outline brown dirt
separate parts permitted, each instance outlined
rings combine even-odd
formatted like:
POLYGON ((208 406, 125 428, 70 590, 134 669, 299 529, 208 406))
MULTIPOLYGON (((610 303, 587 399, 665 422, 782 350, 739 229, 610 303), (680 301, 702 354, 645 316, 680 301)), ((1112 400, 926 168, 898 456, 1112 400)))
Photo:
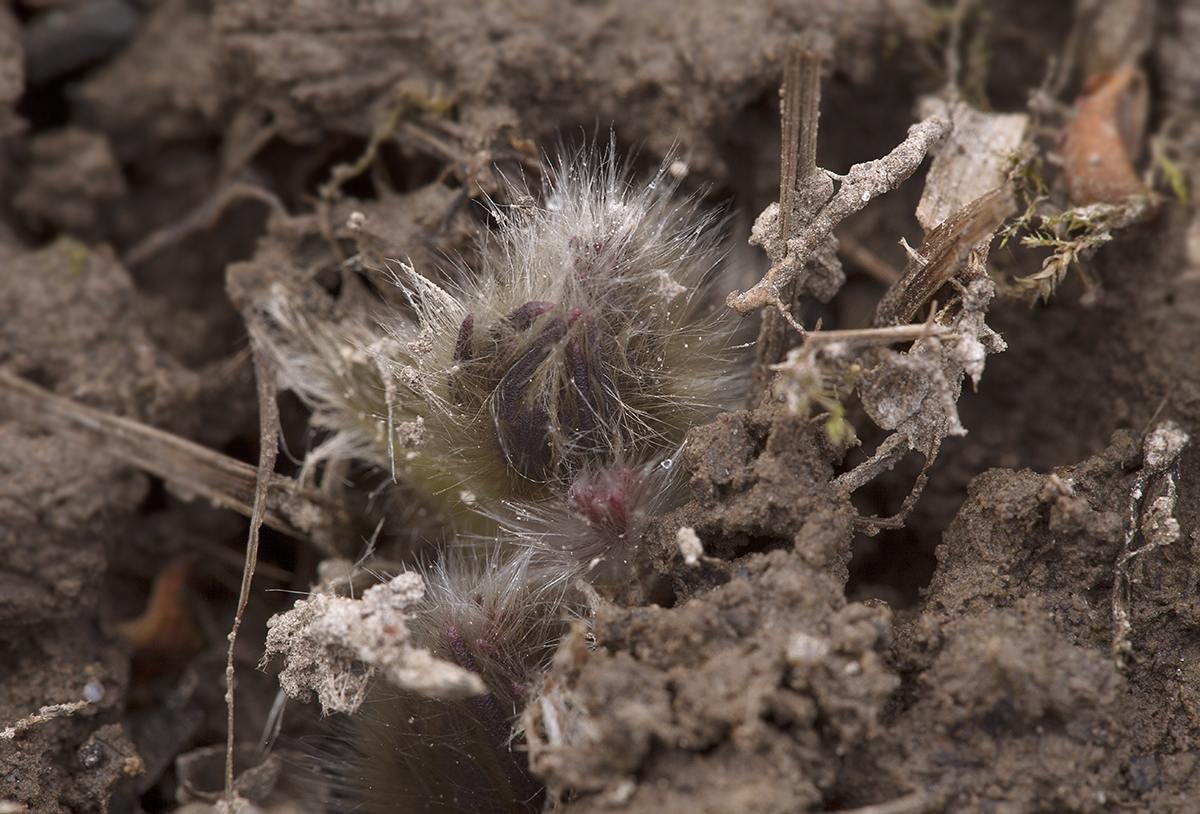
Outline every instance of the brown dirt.
MULTIPOLYGON (((1165 419, 1200 434, 1200 215, 1169 197, 1152 221, 1127 229, 1086 263, 1091 289, 1074 274, 1047 305, 997 304, 988 319, 1010 345, 959 404, 969 436, 947 442, 907 527, 871 538, 853 535, 856 513, 892 513, 904 498, 920 464, 907 462, 849 502, 828 486, 839 462, 811 426, 767 407, 731 414, 692 432, 685 455, 693 477, 691 503, 649 524, 644 563, 664 577, 648 604, 604 607, 595 620, 595 649, 577 649, 553 670, 552 690, 586 713, 596 737, 535 765, 571 811, 821 811, 902 800, 892 812, 1194 812, 1200 790, 1200 445, 1190 444, 1173 470, 1179 538, 1128 561, 1129 657, 1114 659, 1113 593, 1136 483, 1165 495, 1165 474, 1146 475, 1144 435, 1165 419), (684 564, 673 539, 680 524, 696 528, 707 554, 698 566, 684 564)), ((311 286, 314 307, 356 308, 337 288, 340 263, 357 253, 369 268, 404 256, 425 264, 469 253, 484 219, 472 198, 530 166, 529 146, 578 141, 609 128, 653 165, 675 144, 690 158, 689 185, 751 217, 778 194, 777 90, 785 44, 798 31, 827 58, 818 163, 835 171, 883 154, 902 138, 917 96, 938 86, 945 29, 917 0, 807 0, 798 3, 528 2, 466 15, 457 4, 168 0, 134 4, 138 27, 68 72, 25 84, 23 33, 70 4, 30 0, 0 13, 0 366, 61 395, 162 428, 253 463, 258 445, 254 379, 240 317, 225 291, 228 265, 245 260, 233 289, 283 275, 311 286), (375 134, 384 135, 375 165, 325 201, 319 191, 337 165, 357 160, 375 134), (367 215, 363 231, 345 226, 352 210, 367 215)), ((45 706, 103 695, 79 713, 38 724, 0 743, 0 811, 171 811, 176 805, 176 756, 224 741, 224 647, 236 600, 246 525, 228 513, 186 499, 78 438, 0 421, 0 730, 45 706), (156 576, 189 573, 186 590, 164 588, 140 635, 120 625, 144 612, 156 576)), ((972 58, 990 54, 977 88, 998 109, 1019 110, 1068 41, 1070 10, 993 0, 969 28, 972 58)), ((1199 3, 1159 2, 1145 65, 1152 75, 1150 130, 1168 136, 1193 191, 1200 188, 1199 3)), ((257 742, 274 696, 273 678, 255 671, 267 618, 315 579, 316 550, 268 533, 238 653, 239 741, 257 742)), ((905 261, 898 237, 917 243, 916 179, 848 222, 846 231, 896 267, 905 261)), ((827 326, 856 326, 884 289, 850 266, 850 285, 821 313, 827 326)), ((1007 273, 1035 272, 1044 256, 1015 246, 992 253, 1007 273)), ((301 408, 284 399, 284 433, 294 453, 306 445, 301 408)), ((285 722, 285 736, 301 736, 311 725, 301 712, 285 722)))

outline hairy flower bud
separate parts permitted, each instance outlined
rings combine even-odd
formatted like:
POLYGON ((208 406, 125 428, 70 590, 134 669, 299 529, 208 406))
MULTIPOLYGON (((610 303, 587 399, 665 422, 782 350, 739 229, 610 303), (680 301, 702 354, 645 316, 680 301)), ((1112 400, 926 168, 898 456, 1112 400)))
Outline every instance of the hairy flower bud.
POLYGON ((713 219, 674 199, 676 183, 664 167, 645 187, 635 187, 611 152, 598 158, 585 151, 559 164, 546 202, 494 208, 499 233, 484 248, 479 274, 465 273, 455 287, 439 286, 405 264, 394 275, 416 318, 394 315, 378 327, 362 322, 327 323, 299 306, 297 297, 279 289, 262 305, 274 326, 256 337, 277 358, 284 382, 312 405, 318 420, 336 432, 308 461, 353 453, 390 468, 402 479, 456 511, 465 508, 495 517, 509 501, 538 501, 566 494, 577 480, 608 466, 635 466, 666 458, 680 446, 686 430, 728 405, 738 390, 729 322, 715 317, 707 289, 719 262, 713 219))
POLYGON ((530 774, 517 723, 528 700, 536 696, 559 639, 572 616, 582 612, 581 598, 572 586, 575 570, 544 549, 525 548, 506 554, 495 551, 477 559, 450 552, 443 561, 424 571, 425 595, 420 609, 407 623, 414 641, 438 656, 482 678, 487 692, 470 698, 433 698, 380 685, 359 713, 352 758, 339 762, 332 772, 344 780, 346 803, 354 811, 540 811, 542 791, 540 782, 530 774))
POLYGON ((267 319, 255 328, 255 341, 274 358, 282 380, 313 408, 313 422, 332 431, 305 464, 355 456, 374 462, 447 512, 458 538, 425 572, 423 609, 405 622, 414 643, 482 680, 488 692, 471 698, 430 698, 384 685, 376 688, 353 738, 354 758, 342 772, 357 810, 533 811, 541 808, 541 785, 529 773, 517 726, 522 709, 540 690, 544 671, 570 618, 584 617, 597 592, 579 579, 603 585, 628 574, 645 520, 681 497, 683 482, 675 464, 687 430, 731 404, 741 391, 730 321, 717 317, 709 289, 718 269, 717 225, 690 203, 678 203, 668 161, 646 186, 636 187, 610 151, 584 151, 558 164, 545 203, 493 207, 499 231, 483 248, 479 273, 462 272, 454 285, 439 285, 405 264, 393 275, 411 309, 375 325, 355 316, 338 320, 316 314, 300 295, 279 285, 259 304, 267 319))

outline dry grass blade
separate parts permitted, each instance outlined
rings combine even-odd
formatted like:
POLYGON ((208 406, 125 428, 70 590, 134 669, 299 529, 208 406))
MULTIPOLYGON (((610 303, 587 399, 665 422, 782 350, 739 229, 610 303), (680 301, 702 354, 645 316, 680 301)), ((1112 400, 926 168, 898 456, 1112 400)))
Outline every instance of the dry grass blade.
POLYGON ((888 290, 877 305, 872 324, 877 327, 907 323, 936 292, 962 269, 962 263, 968 253, 981 242, 990 239, 1005 220, 1016 211, 1011 184, 1007 183, 964 206, 936 227, 926 236, 916 257, 911 258, 900 280, 888 290))
POLYGON ((817 171, 816 154, 820 96, 820 56, 815 52, 806 48, 797 40, 789 44, 781 97, 781 123, 783 148, 781 166, 780 202, 782 209, 783 234, 790 234, 797 194, 797 182, 811 183, 808 177, 817 171))
MULTIPOLYGON (((99 411, 54 394, 6 371, 0 370, 0 410, 9 417, 45 430, 82 432, 96 445, 126 463, 162 478, 181 494, 202 496, 220 507, 231 509, 249 517, 253 509, 258 473, 255 467, 202 446, 133 420, 99 411)), ((272 473, 266 498, 263 523, 296 539, 313 542, 313 530, 328 524, 339 510, 323 495, 285 476, 272 473)))
MULTIPOLYGON (((790 235, 795 218, 809 219, 832 193, 832 183, 818 183, 814 178, 820 99, 820 56, 794 39, 789 45, 781 90, 781 131, 780 204, 781 234, 790 235), (798 181, 806 187, 804 196, 798 195, 798 181)), ((771 375, 770 368, 781 361, 788 348, 787 336, 788 320, 779 311, 771 310, 764 314, 756 347, 756 357, 747 403, 752 406, 759 402, 766 391, 771 375)), ((783 241, 776 241, 771 259, 773 264, 782 260, 787 248, 783 241)), ((796 298, 794 280, 781 295, 781 300, 790 304, 796 298)))

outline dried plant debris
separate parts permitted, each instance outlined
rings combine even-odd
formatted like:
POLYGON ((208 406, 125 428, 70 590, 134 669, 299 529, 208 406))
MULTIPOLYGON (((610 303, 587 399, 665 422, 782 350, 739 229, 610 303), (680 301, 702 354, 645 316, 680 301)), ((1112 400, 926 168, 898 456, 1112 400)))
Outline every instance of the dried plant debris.
POLYGON ((1181 529, 1176 513, 1179 458, 1192 439, 1175 422, 1165 422, 1145 437, 1143 470, 1131 489, 1128 525, 1121 553, 1114 567, 1114 584, 1112 590, 1113 639, 1112 652, 1119 665, 1125 666, 1133 655, 1133 647, 1129 639, 1131 627, 1129 606, 1130 602, 1131 561, 1163 546, 1169 545, 1180 539, 1181 529), (1134 547, 1140 536, 1141 546, 1134 547))
MULTIPOLYGON (((851 445, 857 436, 845 419, 841 400, 856 390, 869 417, 882 429, 893 431, 869 460, 838 478, 837 485, 850 493, 874 479, 912 449, 925 454, 927 470, 946 436, 966 434, 955 409, 964 375, 978 386, 987 354, 1005 350, 1004 342, 983 320, 996 290, 985 269, 990 240, 1015 209, 1009 174, 1026 126, 1024 117, 988 117, 963 105, 929 104, 962 126, 935 162, 922 203, 927 233, 920 249, 914 252, 902 276, 879 300, 870 329, 842 331, 806 331, 795 322, 780 293, 795 282, 799 291, 813 293, 802 271, 838 222, 907 177, 928 149, 944 141, 952 124, 934 115, 912 130, 908 141, 883 159, 851 169, 834 195, 826 172, 807 168, 800 181, 829 189, 812 200, 810 188, 802 192, 781 191, 788 202, 763 212, 755 226, 754 239, 771 254, 773 265, 766 277, 749 292, 729 296, 729 306, 744 312, 773 303, 804 336, 804 343, 777 366, 776 391, 794 411, 805 412, 813 405, 824 411, 826 432, 836 445, 851 445), (953 286, 949 301, 918 329, 906 324, 946 285, 953 286), (978 161, 982 165, 970 188, 958 183, 978 161), (799 199, 807 217, 779 217, 796 206, 799 199), (889 346, 912 342, 905 352, 889 346), (789 224, 790 234, 781 233, 782 224, 789 224)), ((899 513, 892 518, 868 518, 863 529, 898 526, 911 508, 925 483, 923 474, 899 513)), ((795 102, 785 105, 785 138, 787 114, 809 116, 809 125, 798 129, 809 138, 815 130, 815 103, 804 107, 795 102)), ((784 177, 795 176, 785 151, 784 177)), ((802 78, 798 67, 793 82, 802 78)))
MULTIPOLYGON (((784 288, 795 282, 806 285, 801 273, 830 238, 836 225, 850 215, 860 210, 872 200, 895 188, 912 174, 924 159, 930 148, 946 136, 950 128, 948 121, 934 117, 912 126, 907 139, 884 158, 851 167, 844 177, 831 176, 825 171, 820 171, 838 182, 837 191, 825 202, 817 204, 810 218, 789 220, 793 233, 783 235, 779 204, 770 205, 756 220, 752 242, 764 247, 774 264, 765 277, 747 292, 731 292, 726 303, 744 316, 768 305, 776 306, 786 318, 794 321, 782 298, 784 288)), ((822 298, 827 299, 836 293, 836 286, 833 291, 822 290, 822 298)))
POLYGON ((953 129, 944 141, 933 150, 933 157, 916 214, 918 220, 927 233, 939 226, 963 207, 1003 186, 1024 160, 1029 148, 1030 115, 1023 113, 998 113, 979 110, 962 101, 938 95, 921 98, 918 108, 922 117, 939 116, 950 121, 953 129))
POLYGON ((1135 168, 1135 163, 1142 152, 1148 108, 1147 80, 1140 71, 1127 68, 1114 73, 1095 76, 1085 87, 1075 105, 1075 116, 1064 131, 1062 147, 1063 173, 1069 199, 1074 205, 1083 207, 1097 203, 1117 204, 1132 198, 1146 195, 1146 190, 1135 168))
MULTIPOLYGON (((9 416, 46 430, 75 432, 89 439, 91 443, 117 459, 161 477, 186 497, 202 496, 221 506, 250 515, 254 497, 255 467, 142 423, 94 409, 50 393, 25 380, 0 370, 0 401, 9 416)), ((287 477, 276 475, 270 478, 271 487, 266 508, 265 524, 300 539, 308 539, 315 528, 334 525, 342 511, 326 497, 313 489, 306 489, 287 477)))
MULTIPOLYGON (((1148 180, 1157 170, 1143 168, 1149 109, 1148 77, 1139 65, 1153 37, 1154 4, 1141 0, 1125 0, 1115 3, 1082 2, 1075 10, 1075 23, 1064 59, 1029 103, 1039 130, 1057 135, 1056 140, 1041 139, 1035 158, 1020 176, 1026 212, 1006 229, 1006 241, 1017 235, 1025 247, 1052 249, 1038 273, 1015 277, 1004 285, 1006 294, 1032 302, 1049 299, 1073 266, 1079 269, 1087 286, 1086 301, 1093 304, 1101 300, 1097 281, 1086 269, 1086 261, 1119 232, 1149 219, 1159 210, 1159 201, 1148 180), (1057 100, 1074 75, 1078 90, 1070 107, 1057 100)), ((1170 180, 1175 168, 1166 152, 1156 150, 1155 163, 1170 180)), ((1182 187, 1178 173, 1173 174, 1177 196, 1182 187)))
MULTIPOLYGON (((1061 154, 1050 157, 1061 166, 1065 195, 1048 186, 1042 175, 1049 162, 1033 159, 1018 176, 1026 211, 1005 230, 1005 241, 1019 235, 1023 247, 1052 249, 1038 273, 1015 278, 1005 284, 1006 292, 1029 301, 1048 300, 1073 266, 1079 267, 1118 232, 1145 221, 1158 211, 1158 200, 1135 169, 1145 140, 1147 82, 1142 72, 1126 67, 1114 73, 1094 76, 1084 88, 1071 119, 1062 127, 1061 154)), ((1089 276, 1084 277, 1090 288, 1096 287, 1089 276)))
POLYGON ((459 666, 432 658, 427 651, 413 646, 406 622, 424 596, 424 585, 418 573, 403 573, 385 584, 369 588, 360 600, 318 593, 297 602, 294 609, 270 621, 264 660, 283 655, 287 663, 279 676, 281 686, 292 697, 307 702, 315 692, 324 711, 353 713, 362 702, 370 679, 377 669, 398 688, 430 695, 450 697, 481 694, 485 688, 480 679, 459 666), (356 661, 367 665, 365 670, 352 669, 356 661))

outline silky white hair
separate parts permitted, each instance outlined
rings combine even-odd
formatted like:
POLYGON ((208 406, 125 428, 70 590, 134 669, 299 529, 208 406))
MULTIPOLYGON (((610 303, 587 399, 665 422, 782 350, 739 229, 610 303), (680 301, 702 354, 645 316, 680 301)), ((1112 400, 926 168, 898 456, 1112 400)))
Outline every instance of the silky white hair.
POLYGON ((735 320, 717 317, 710 286, 721 260, 719 222, 691 201, 679 202, 669 161, 644 185, 636 185, 610 149, 585 148, 554 164, 546 201, 491 206, 499 229, 482 247, 478 273, 461 273, 458 283, 439 285, 403 263, 393 277, 411 308, 411 316, 395 313, 375 323, 361 317, 324 318, 305 306, 304 298, 277 283, 259 305, 267 323, 254 329, 254 340, 276 361, 280 384, 295 391, 313 410, 313 423, 332 432, 306 459, 306 466, 338 457, 358 457, 382 466, 474 533, 522 501, 537 503, 568 495, 576 482, 610 466, 635 468, 669 458, 689 429, 731 405, 741 392, 740 350, 732 345, 735 320))

